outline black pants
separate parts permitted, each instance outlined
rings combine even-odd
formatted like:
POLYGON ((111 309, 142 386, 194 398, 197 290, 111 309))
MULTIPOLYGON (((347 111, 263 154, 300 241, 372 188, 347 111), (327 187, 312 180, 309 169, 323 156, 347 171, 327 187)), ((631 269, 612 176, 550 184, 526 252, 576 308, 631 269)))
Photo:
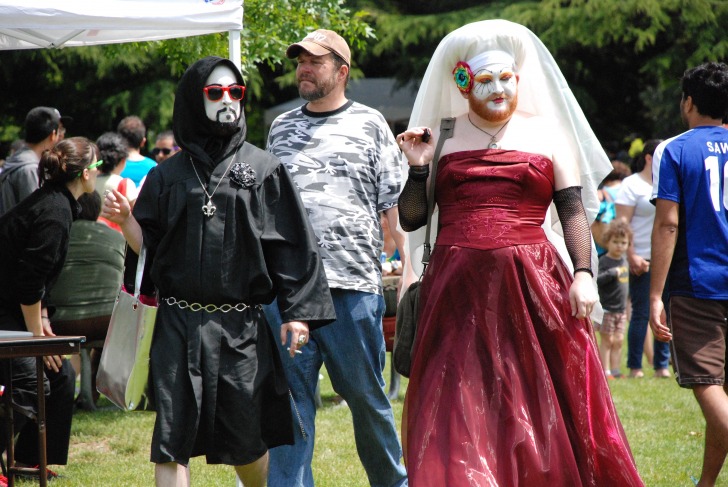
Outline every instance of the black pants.
MULTIPOLYGON (((67 464, 75 391, 75 374, 68 360, 64 360, 59 373, 45 368, 46 414, 46 448, 48 464, 63 465, 67 464)), ((13 401, 18 405, 33 412, 37 412, 36 358, 30 357, 12 359, 12 373, 13 401)), ((39 464, 37 436, 38 430, 36 423, 20 413, 14 412, 14 426, 17 437, 15 448, 15 458, 18 463, 34 466, 39 464)), ((4 375, 8 365, 7 360, 1 360, 0 370, 4 375)), ((6 434, 4 422, 0 429, 4 438, 6 434)))

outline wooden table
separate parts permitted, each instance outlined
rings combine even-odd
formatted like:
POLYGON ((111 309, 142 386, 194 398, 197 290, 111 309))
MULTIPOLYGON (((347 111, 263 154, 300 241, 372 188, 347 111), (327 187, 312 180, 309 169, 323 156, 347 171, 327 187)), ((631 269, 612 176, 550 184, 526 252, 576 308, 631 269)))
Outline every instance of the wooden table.
POLYGON ((11 365, 11 358, 36 357, 37 397, 37 413, 35 417, 38 427, 39 468, 25 468, 15 466, 14 437, 14 409, 12 401, 12 365, 6 368, 6 373, 5 377, 0 378, 5 386, 1 403, 8 432, 6 439, 8 487, 13 487, 15 474, 29 474, 38 475, 41 487, 47 486, 46 427, 45 392, 44 387, 44 356, 76 354, 80 353, 81 344, 85 341, 85 337, 81 336, 35 337, 28 332, 9 332, 5 331, 0 333, 0 359, 5 360, 11 365))

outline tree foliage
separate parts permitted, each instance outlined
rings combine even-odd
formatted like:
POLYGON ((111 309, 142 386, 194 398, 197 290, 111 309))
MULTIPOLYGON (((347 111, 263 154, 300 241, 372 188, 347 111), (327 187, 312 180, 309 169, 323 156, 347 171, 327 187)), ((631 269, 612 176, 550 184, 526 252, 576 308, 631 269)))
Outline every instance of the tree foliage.
POLYGON ((679 98, 679 80, 685 69, 708 60, 725 61, 728 57, 728 38, 724 35, 728 21, 728 2, 721 0, 555 0, 502 2, 459 2, 456 10, 449 3, 437 0, 423 0, 415 4, 406 0, 385 2, 361 0, 357 3, 367 10, 378 39, 371 47, 368 63, 376 69, 384 65, 403 83, 416 84, 424 73, 430 55, 445 34, 466 23, 493 18, 503 18, 526 25, 539 36, 555 57, 600 138, 617 140, 635 133, 645 136, 668 136, 682 129, 677 110, 679 98))
MULTIPOLYGON (((76 118, 70 133, 95 138, 105 130, 113 130, 121 117, 132 113, 141 116, 152 135, 171 126, 174 91, 177 81, 188 65, 206 55, 228 56, 228 36, 224 33, 160 41, 50 50, 0 51, 0 91, 16 95, 4 98, 0 108, 0 142, 8 143, 18 136, 25 115, 31 107, 41 105, 54 106, 76 118)), ((284 62, 286 48, 291 42, 299 40, 314 28, 332 28, 341 33, 355 49, 363 46, 365 38, 373 36, 372 30, 359 15, 346 8, 344 0, 245 0, 244 19, 241 35, 242 67, 248 87, 246 108, 251 126, 259 122, 261 103, 271 103, 276 90, 268 89, 264 75, 284 62)), ((263 130, 250 132, 260 138, 263 130)))
MULTIPOLYGON (((538 35, 554 55, 600 139, 617 140, 636 132, 644 137, 671 135, 681 130, 677 107, 679 97, 678 82, 684 70, 701 62, 728 59, 728 38, 723 34, 728 22, 728 3, 723 0, 541 0, 490 1, 474 0, 291 0, 246 0, 242 35, 242 66, 248 87, 246 109, 253 143, 263 144, 262 110, 295 95, 292 64, 285 59, 285 47, 315 28, 330 28, 342 34, 352 47, 355 76, 392 76, 415 89, 437 44, 447 33, 469 22, 492 18, 504 18, 526 25, 538 35)), ((55 106, 77 119, 70 133, 96 138, 102 131, 113 130, 121 117, 132 112, 143 117, 152 133, 171 127, 172 107, 176 83, 185 68, 200 57, 211 54, 227 56, 228 42, 226 33, 156 42, 54 50, 0 51, 0 91, 6 95, 0 99, 0 142, 8 142, 17 137, 26 112, 35 105, 55 106)))

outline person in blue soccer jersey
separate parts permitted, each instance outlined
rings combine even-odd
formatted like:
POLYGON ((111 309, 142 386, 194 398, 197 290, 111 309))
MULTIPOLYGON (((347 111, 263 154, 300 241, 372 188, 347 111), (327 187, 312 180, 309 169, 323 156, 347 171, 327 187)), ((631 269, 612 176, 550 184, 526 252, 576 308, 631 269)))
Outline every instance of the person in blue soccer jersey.
POLYGON ((728 317, 728 131, 721 124, 728 111, 728 64, 709 62, 686 71, 682 79, 681 115, 689 130, 660 144, 653 157, 653 201, 657 205, 652 237, 652 270, 650 292, 650 324, 656 339, 671 342, 676 376, 679 386, 692 389, 706 420, 705 447, 699 486, 714 486, 728 452, 728 398, 725 385, 727 321, 728 317), (662 297, 666 285, 668 300, 665 304, 662 297))

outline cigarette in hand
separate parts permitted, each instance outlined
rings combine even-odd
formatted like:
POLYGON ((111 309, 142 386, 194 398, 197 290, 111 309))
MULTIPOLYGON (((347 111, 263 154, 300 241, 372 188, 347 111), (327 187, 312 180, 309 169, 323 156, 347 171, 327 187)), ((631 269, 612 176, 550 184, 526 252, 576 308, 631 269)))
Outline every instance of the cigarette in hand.
MULTIPOLYGON (((295 351, 296 354, 302 354, 302 351, 297 349, 295 351)), ((289 346, 287 349, 289 351, 291 350, 289 346)))

